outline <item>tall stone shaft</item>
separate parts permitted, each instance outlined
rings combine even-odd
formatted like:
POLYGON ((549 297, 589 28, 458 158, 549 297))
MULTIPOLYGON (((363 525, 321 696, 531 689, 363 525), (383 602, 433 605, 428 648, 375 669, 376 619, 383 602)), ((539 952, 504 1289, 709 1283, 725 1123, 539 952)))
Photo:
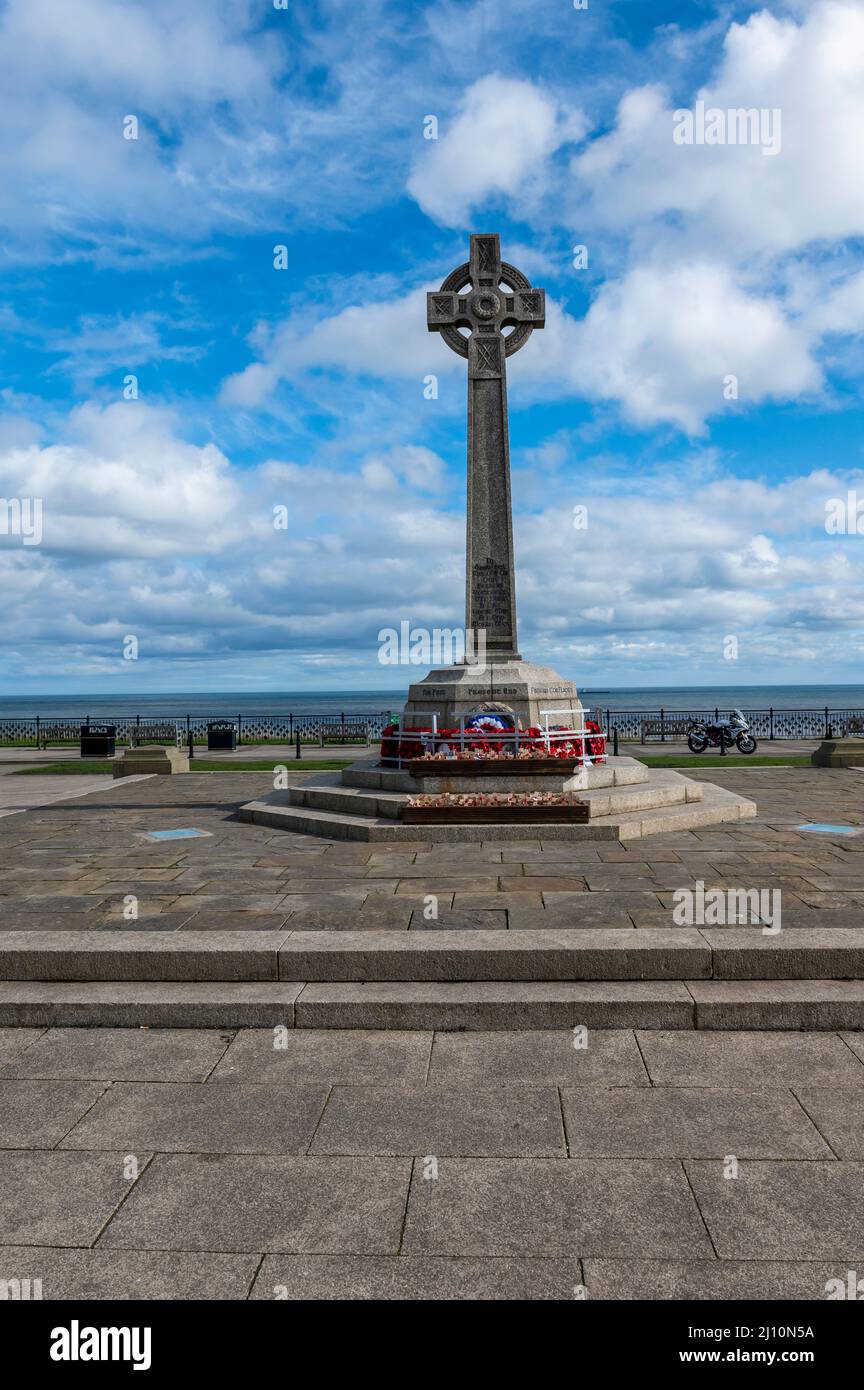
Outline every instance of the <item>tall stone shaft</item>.
POLYGON ((498 234, 471 235, 469 262, 457 268, 443 283, 440 291, 428 295, 428 328, 441 334, 450 347, 468 359, 466 625, 476 648, 482 634, 487 660, 504 662, 518 659, 505 358, 523 346, 533 329, 545 323, 545 291, 533 288, 521 272, 501 261, 498 234))

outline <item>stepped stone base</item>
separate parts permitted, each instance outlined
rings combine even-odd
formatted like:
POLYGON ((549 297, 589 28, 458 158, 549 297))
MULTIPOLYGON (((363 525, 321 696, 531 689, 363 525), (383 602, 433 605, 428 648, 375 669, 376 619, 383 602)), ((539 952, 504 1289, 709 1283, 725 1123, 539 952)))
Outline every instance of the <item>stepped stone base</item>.
POLYGON ((756 815, 756 803, 711 783, 693 780, 669 769, 650 769, 633 758, 620 757, 579 771, 507 777, 446 777, 446 764, 430 763, 430 776, 417 778, 404 771, 382 768, 374 756, 359 760, 340 773, 311 776, 301 785, 246 804, 238 811, 241 820, 336 840, 449 842, 518 841, 541 834, 544 840, 591 841, 624 841, 652 834, 743 820, 756 815), (403 825, 399 813, 410 793, 535 790, 573 792, 589 804, 588 824, 544 824, 533 831, 530 823, 474 825, 403 825))
POLYGON ((818 766, 833 767, 864 767, 864 739, 858 738, 825 739, 811 755, 811 763, 818 766))
POLYGON ((403 716, 404 729, 431 727, 433 715, 437 715, 439 727, 453 727, 461 716, 480 712, 485 708, 505 710, 514 714, 524 727, 542 725, 542 710, 582 710, 575 683, 559 676, 552 668, 515 659, 502 662, 490 662, 483 668, 473 665, 451 666, 431 671, 423 680, 410 686, 403 716))
POLYGON ((186 752, 178 748, 159 745, 144 745, 139 747, 126 749, 121 757, 115 760, 113 767, 114 778, 143 774, 170 775, 189 771, 189 758, 186 752))

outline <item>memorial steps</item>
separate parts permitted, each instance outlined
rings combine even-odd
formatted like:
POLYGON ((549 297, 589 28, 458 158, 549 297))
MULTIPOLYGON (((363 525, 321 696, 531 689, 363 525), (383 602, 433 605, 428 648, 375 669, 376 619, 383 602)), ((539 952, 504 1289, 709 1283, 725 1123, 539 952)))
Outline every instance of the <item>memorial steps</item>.
POLYGON ((374 941, 374 933, 310 933, 280 934, 280 946, 244 944, 242 956, 220 966, 222 948, 208 932, 174 952, 162 944, 144 951, 126 933, 111 963, 93 955, 92 941, 75 948, 64 931, 63 956, 45 944, 4 942, 0 967, 0 1025, 11 1026, 198 1028, 276 1027, 299 1028, 482 1030, 625 1028, 735 1030, 861 1029, 864 1024, 864 929, 818 929, 821 939, 802 950, 756 952, 750 942, 759 929, 745 928, 747 943, 729 943, 717 954, 703 932, 674 946, 652 940, 659 929, 618 930, 619 943, 588 941, 604 929, 587 928, 544 941, 539 933, 437 933, 434 943, 421 934, 394 950, 393 941, 374 941), (724 958, 746 953, 749 978, 723 977, 724 958), (306 980, 261 979, 263 968, 302 974, 306 980), (477 939, 484 936, 532 937, 503 943, 477 939))
MULTIPOLYGON (((375 756, 358 760, 342 772, 312 775, 301 785, 249 803, 240 809, 240 818, 258 824, 336 840, 453 842, 520 841, 533 834, 530 824, 418 826, 400 823, 399 814, 411 792, 447 790, 446 763, 430 763, 430 777, 420 782, 407 772, 382 768, 375 756)), ((586 770, 587 786, 579 786, 579 779, 544 775, 519 777, 520 790, 567 790, 589 803, 588 824, 544 824, 542 838, 572 841, 625 841, 668 831, 685 830, 755 817, 756 803, 709 782, 697 781, 669 769, 650 769, 634 758, 613 758, 586 770)), ((503 778, 476 778, 464 782, 459 790, 508 790, 503 778)))
MULTIPOLYGON (((731 1030, 860 1029, 864 1026, 864 926, 792 926, 775 935, 765 934, 758 923, 746 927, 696 928, 670 925, 614 928, 580 924, 578 903, 572 910, 573 926, 460 930, 435 927, 400 930, 304 930, 301 925, 274 930, 95 933, 91 931, 6 931, 0 939, 0 1026, 235 1028, 240 1027, 479 1030, 614 1028, 731 1030)), ((818 912, 819 921, 849 922, 849 912, 818 912)))

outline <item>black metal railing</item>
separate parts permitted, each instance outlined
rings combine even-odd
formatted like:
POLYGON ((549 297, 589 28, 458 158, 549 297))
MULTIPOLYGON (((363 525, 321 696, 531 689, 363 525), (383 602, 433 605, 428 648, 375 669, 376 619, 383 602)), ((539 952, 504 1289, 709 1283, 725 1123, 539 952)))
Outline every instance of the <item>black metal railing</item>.
MULTIPOLYGON (((864 733, 864 711, 860 708, 833 708, 825 707, 803 709, 751 709, 740 707, 750 725, 751 731, 756 737, 770 741, 788 739, 820 739, 833 736, 841 736, 847 724, 857 722, 864 733)), ((680 723, 687 720, 714 721, 732 714, 732 707, 694 708, 619 710, 597 707, 590 714, 610 737, 615 729, 622 740, 654 740, 681 739, 680 723)))
MULTIPOLYGON (((357 744, 379 737, 394 713, 387 710, 371 714, 332 713, 296 715, 292 713, 219 715, 211 713, 199 714, 158 715, 158 723, 175 723, 185 744, 191 734, 195 742, 207 743, 207 724, 215 720, 236 727, 238 744, 275 742, 318 741, 324 728, 329 737, 337 727, 347 743, 355 733, 357 744)), ((848 724, 858 722, 860 731, 864 733, 864 708, 835 708, 825 707, 802 709, 742 709, 756 737, 769 740, 814 739, 841 735, 848 724)), ((690 718, 710 721, 731 713, 731 709, 696 707, 684 709, 617 710, 595 706, 589 713, 610 737, 616 729, 621 740, 680 738, 680 722, 690 718)), ((81 727, 92 721, 87 713, 74 717, 0 717, 0 745, 34 746, 75 743, 79 740, 81 727)), ((135 728, 153 722, 155 715, 100 715, 93 723, 115 725, 117 743, 127 742, 135 728)))
MULTIPOLYGON (((238 714, 234 716, 199 714, 158 715, 158 724, 176 724, 185 744, 191 735, 196 742, 207 743, 207 723, 218 721, 236 727, 238 745, 270 742, 295 743, 298 733, 302 741, 318 741, 323 727, 329 733, 337 727, 347 743, 355 733, 357 743, 365 743, 367 736, 377 738, 391 719, 391 711, 382 711, 374 714, 360 715, 341 713, 296 715, 290 712, 283 714, 238 714)), ((81 726, 90 725, 91 719, 87 713, 72 718, 48 716, 0 718, 0 745, 39 746, 79 742, 81 726)), ((155 715, 101 715, 91 722, 115 725, 117 743, 128 742, 137 727, 154 723, 155 715)))

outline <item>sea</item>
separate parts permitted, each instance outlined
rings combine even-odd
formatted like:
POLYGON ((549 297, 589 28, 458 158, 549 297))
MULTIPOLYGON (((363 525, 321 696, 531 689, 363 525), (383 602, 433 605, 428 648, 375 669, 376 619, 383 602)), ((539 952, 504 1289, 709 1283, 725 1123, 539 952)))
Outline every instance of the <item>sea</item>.
MULTIPOLYGON (((46 717, 99 722, 108 718, 140 715, 145 718, 196 716, 218 718, 240 715, 316 715, 337 719, 342 715, 372 716, 402 709, 408 690, 230 692, 166 692, 0 696, 0 719, 46 717)), ((864 709, 864 685, 828 684, 820 685, 737 685, 686 687, 579 687, 583 705, 618 711, 678 711, 742 708, 750 710, 831 709, 864 709)))

